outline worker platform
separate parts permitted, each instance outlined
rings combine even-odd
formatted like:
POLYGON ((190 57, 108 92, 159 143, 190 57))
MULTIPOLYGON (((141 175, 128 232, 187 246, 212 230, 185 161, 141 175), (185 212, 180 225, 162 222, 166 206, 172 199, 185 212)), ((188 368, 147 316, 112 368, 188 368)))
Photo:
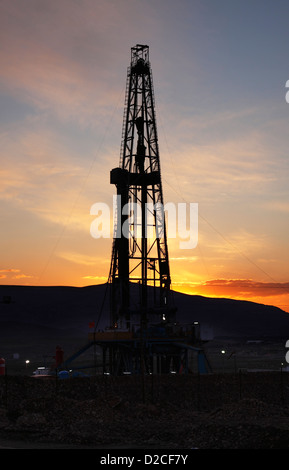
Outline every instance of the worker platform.
POLYGON ((200 374, 209 373, 211 369, 198 335, 199 325, 195 324, 188 328, 178 327, 178 332, 175 325, 168 329, 161 326, 152 326, 144 330, 139 329, 135 331, 113 329, 89 333, 89 341, 93 344, 99 347, 102 352, 102 373, 114 375, 146 373, 146 374, 155 373, 196 373, 200 374))

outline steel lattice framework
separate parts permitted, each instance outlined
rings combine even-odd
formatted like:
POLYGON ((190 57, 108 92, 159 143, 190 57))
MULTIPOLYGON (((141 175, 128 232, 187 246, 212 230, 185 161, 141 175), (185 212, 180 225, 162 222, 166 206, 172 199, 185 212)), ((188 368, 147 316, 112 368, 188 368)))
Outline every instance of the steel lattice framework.
MULTIPOLYGON (((92 346, 102 348, 102 363, 97 365, 102 369, 102 373, 116 375, 125 374, 184 373, 188 373, 191 353, 198 355, 198 370, 202 372, 208 369, 207 360, 202 349, 196 346, 201 344, 199 336, 199 323, 180 325, 175 318, 176 310, 172 301, 170 287, 171 283, 164 208, 152 77, 148 46, 138 44, 131 49, 131 63, 128 67, 120 160, 119 167, 112 169, 110 175, 111 184, 116 185, 117 195, 114 234, 108 286, 110 290, 110 327, 89 333, 89 343, 65 361, 64 366, 68 367, 81 354, 92 346)), ((93 367, 97 368, 95 355, 95 363, 93 367)))
POLYGON ((169 321, 171 312, 170 283, 170 273, 161 175, 152 74, 149 58, 149 46, 136 44, 131 50, 131 63, 128 67, 120 160, 119 167, 111 170, 111 184, 116 184, 118 201, 115 219, 114 235, 109 282, 111 286, 111 325, 117 328, 131 328, 140 316, 142 326, 146 327, 149 321, 169 321), (134 281, 139 284, 138 295, 131 295, 131 285, 134 281))

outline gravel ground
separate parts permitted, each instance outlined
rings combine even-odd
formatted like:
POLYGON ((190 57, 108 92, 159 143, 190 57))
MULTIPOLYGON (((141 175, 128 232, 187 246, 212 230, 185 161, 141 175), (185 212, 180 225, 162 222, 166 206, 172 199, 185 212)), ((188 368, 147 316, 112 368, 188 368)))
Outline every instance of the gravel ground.
POLYGON ((59 448, 87 448, 128 449, 132 448, 153 449, 289 449, 289 373, 252 373, 170 376, 132 376, 118 377, 102 376, 61 380, 15 376, 0 377, 0 447, 59 448))

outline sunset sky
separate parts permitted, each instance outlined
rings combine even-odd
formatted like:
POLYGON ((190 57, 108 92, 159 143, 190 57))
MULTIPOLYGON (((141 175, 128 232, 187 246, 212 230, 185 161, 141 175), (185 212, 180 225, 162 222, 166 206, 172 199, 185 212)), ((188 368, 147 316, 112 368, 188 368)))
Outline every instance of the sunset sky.
POLYGON ((0 284, 84 286, 106 282, 110 265, 112 239, 93 239, 89 227, 96 216, 90 215, 90 207, 97 202, 104 202, 111 206, 115 188, 110 183, 110 170, 119 165, 119 159, 127 68, 130 61, 130 50, 136 43, 149 45, 154 85, 163 187, 165 202, 199 203, 198 246, 189 250, 179 250, 179 240, 168 239, 173 290, 202 295, 250 300, 278 306, 289 312, 289 105, 285 99, 289 77, 289 0, 0 0, 0 102, 1 136, 0 194, 1 202, 0 284))

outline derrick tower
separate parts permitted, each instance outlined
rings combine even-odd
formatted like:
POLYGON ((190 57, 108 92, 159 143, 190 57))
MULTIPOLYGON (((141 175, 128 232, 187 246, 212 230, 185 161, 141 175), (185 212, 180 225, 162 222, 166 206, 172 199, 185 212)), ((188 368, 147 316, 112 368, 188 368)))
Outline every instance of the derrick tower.
POLYGON ((199 322, 182 325, 175 320, 176 309, 173 304, 170 288, 171 283, 159 154, 152 75, 149 59, 149 46, 138 44, 131 48, 131 61, 128 67, 120 159, 119 166, 110 171, 110 183, 116 186, 116 196, 114 232, 109 278, 107 283, 110 293, 110 325, 103 330, 95 330, 87 335, 90 341, 61 365, 66 368, 79 356, 92 346, 100 348, 102 355, 99 364, 96 358, 92 367, 101 369, 103 374, 119 375, 123 374, 180 373, 188 373, 190 367, 190 353, 197 354, 199 372, 207 368, 206 359, 203 350, 196 346, 200 345, 199 322))
POLYGON ((152 73, 149 58, 149 46, 138 44, 131 48, 131 60, 127 75, 120 160, 119 167, 112 169, 110 175, 110 182, 116 186, 117 198, 111 264, 109 279, 111 291, 111 328, 131 329, 138 324, 144 329, 151 323, 167 323, 172 320, 174 311, 171 300, 170 289, 170 273, 160 163, 154 97, 152 73))

